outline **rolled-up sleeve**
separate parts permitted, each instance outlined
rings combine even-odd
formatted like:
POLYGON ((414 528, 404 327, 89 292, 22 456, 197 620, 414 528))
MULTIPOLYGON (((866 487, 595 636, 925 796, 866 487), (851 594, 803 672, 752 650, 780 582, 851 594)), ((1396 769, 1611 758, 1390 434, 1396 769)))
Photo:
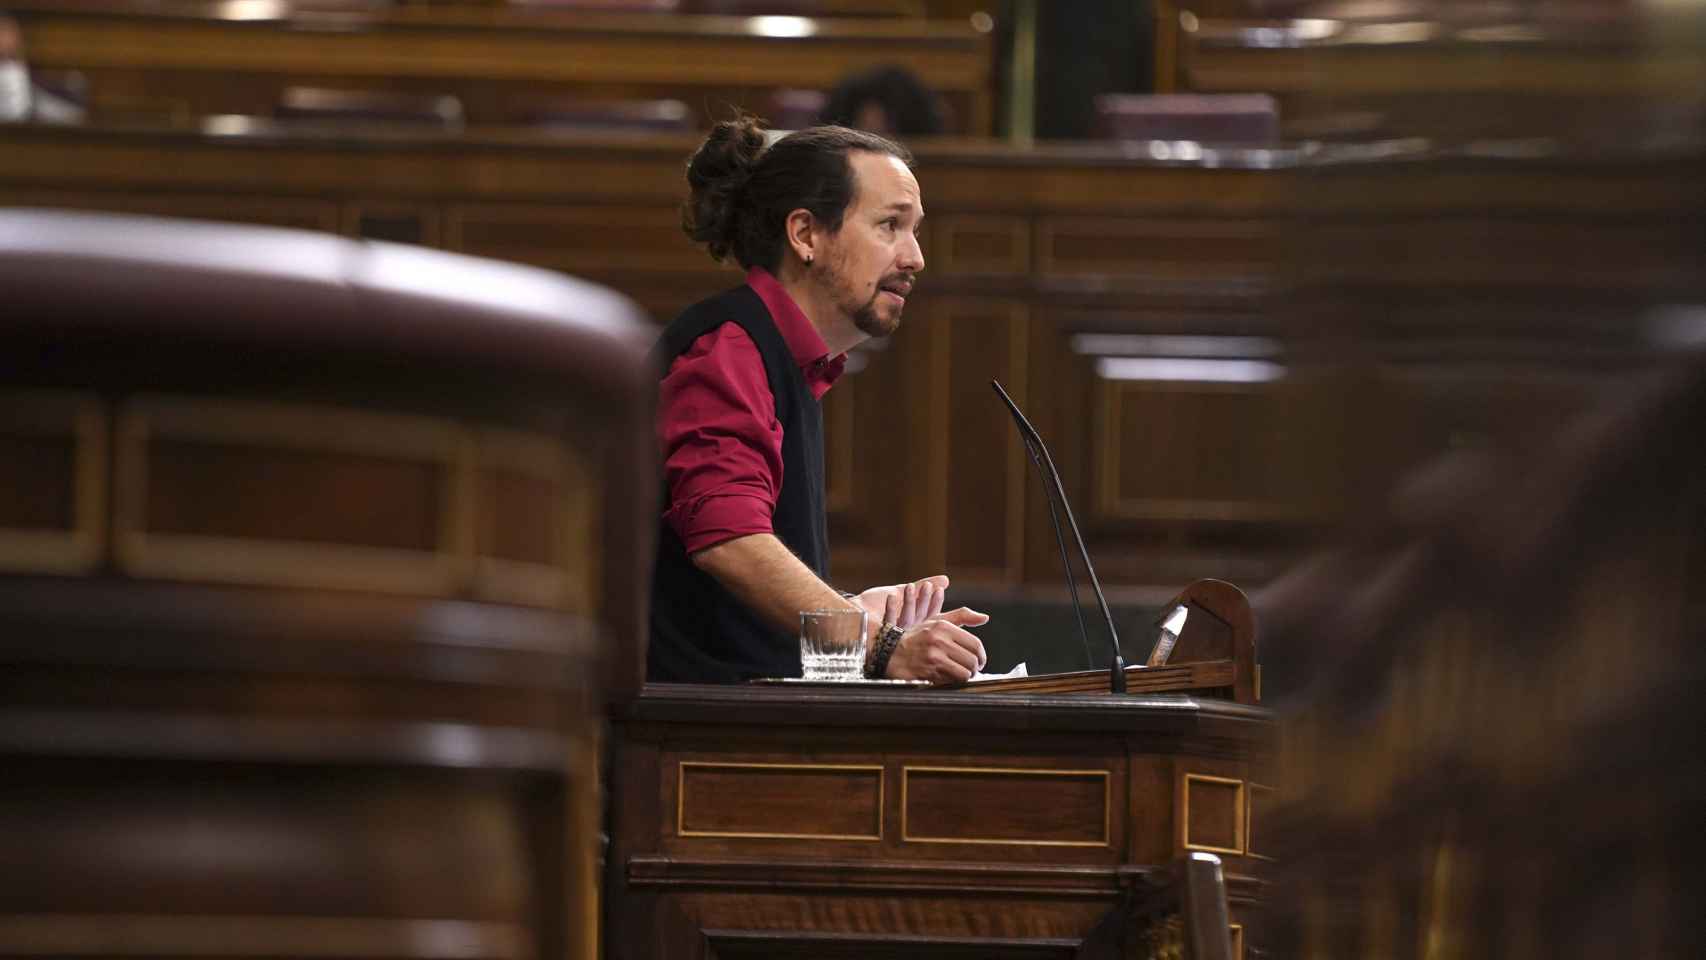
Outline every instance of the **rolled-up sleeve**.
POLYGON ((754 342, 739 325, 731 322, 703 335, 673 362, 659 389, 658 434, 670 499, 663 517, 690 554, 740 536, 772 532, 772 518, 782 482, 782 432, 760 354, 754 342))

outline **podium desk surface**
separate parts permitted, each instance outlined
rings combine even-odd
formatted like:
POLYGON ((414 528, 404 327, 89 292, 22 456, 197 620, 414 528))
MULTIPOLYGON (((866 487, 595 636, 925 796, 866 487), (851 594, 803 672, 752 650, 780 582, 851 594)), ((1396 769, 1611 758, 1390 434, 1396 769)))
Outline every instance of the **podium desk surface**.
POLYGON ((921 730, 1073 732, 1134 732, 1212 735, 1246 739, 1264 739, 1272 728, 1273 716, 1269 709, 1177 693, 1151 695, 986 693, 960 688, 890 687, 864 684, 791 686, 646 683, 635 700, 618 709, 618 718, 632 724, 689 722, 700 726, 839 727, 902 727, 921 730))

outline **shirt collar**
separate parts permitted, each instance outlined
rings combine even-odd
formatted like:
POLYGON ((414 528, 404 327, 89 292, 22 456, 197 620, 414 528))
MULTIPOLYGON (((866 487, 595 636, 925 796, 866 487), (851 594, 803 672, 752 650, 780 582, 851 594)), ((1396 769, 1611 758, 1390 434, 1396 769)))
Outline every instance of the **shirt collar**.
POLYGON ((747 273, 746 282, 763 301, 797 365, 803 368, 830 362, 828 347, 821 335, 777 279, 762 267, 753 267, 747 273))

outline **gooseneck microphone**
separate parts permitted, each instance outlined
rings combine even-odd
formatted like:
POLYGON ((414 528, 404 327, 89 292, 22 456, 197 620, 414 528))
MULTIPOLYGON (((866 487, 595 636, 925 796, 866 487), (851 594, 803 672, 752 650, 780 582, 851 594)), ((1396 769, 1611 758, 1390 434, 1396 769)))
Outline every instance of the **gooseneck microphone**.
POLYGON ((1127 690, 1124 661, 1120 654, 1117 631, 1102 589, 1097 578, 1082 535, 1076 524, 1057 471, 1041 438, 997 380, 991 379, 991 385, 1010 411, 1033 461, 1042 475, 1061 552, 1075 609, 1078 613, 1081 634, 1088 659, 1088 641, 1074 578, 1061 535, 1058 518, 1054 517, 1054 507, 1057 502, 1072 531, 1108 629, 1112 655, 1109 680, 1111 693, 1123 693, 1127 690))

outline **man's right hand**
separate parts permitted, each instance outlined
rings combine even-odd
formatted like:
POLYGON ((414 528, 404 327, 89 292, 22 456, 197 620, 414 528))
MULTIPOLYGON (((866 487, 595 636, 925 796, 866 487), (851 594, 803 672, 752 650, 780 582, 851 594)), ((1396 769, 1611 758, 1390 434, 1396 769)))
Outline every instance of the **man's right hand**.
POLYGON ((969 680, 987 661, 981 641, 963 627, 980 625, 988 622, 988 615, 962 607, 935 616, 905 631, 889 661, 887 676, 896 679, 923 679, 937 685, 957 684, 969 680))

